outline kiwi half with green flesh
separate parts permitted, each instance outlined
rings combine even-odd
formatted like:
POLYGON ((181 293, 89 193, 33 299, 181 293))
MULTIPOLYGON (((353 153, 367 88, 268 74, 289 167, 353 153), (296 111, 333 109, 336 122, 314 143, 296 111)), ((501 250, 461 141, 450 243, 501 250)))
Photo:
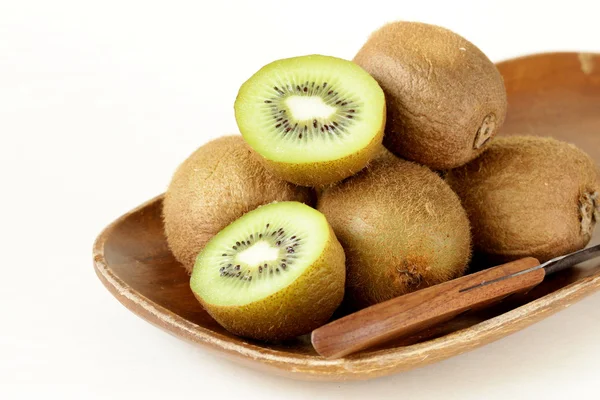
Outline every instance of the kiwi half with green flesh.
POLYGON ((221 137, 203 145, 185 160, 177 169, 166 192, 163 204, 163 216, 167 243, 176 258, 190 273, 197 255, 211 238, 230 223, 258 206, 276 201, 298 201, 310 204, 314 203, 314 193, 308 188, 300 187, 281 180, 263 167, 240 135, 221 137))
POLYGON ((359 66, 349 61, 321 55, 311 55, 275 61, 262 68, 241 86, 235 104, 235 116, 242 135, 268 168, 282 179, 301 185, 316 186, 333 183, 349 176, 364 168, 381 144, 386 118, 384 93, 375 80, 359 66))
POLYGON ((355 56, 354 61, 371 74, 384 90, 387 102, 387 123, 383 144, 398 156, 421 163, 437 170, 453 168, 462 165, 478 156, 485 148, 488 140, 498 131, 505 118, 507 103, 503 79, 494 64, 474 45, 455 33, 437 26, 413 22, 395 22, 384 26, 372 34, 368 40, 355 56))
POLYGON ((437 174, 426 167, 388 155, 383 155, 371 162, 366 169, 326 190, 319 199, 317 208, 326 215, 345 251, 347 259, 346 304, 353 308, 360 308, 384 301, 400 295, 461 276, 466 268, 471 252, 471 242, 469 222, 457 196, 437 174))
POLYGON ((600 180, 597 166, 589 156, 573 145, 550 138, 515 136, 495 138, 487 150, 478 158, 463 167, 449 171, 446 179, 459 196, 469 215, 473 229, 474 249, 488 260, 496 262, 504 262, 531 255, 542 261, 583 248, 590 241, 595 224, 600 218, 600 180))
POLYGON ((345 276, 345 256, 341 246, 323 214, 310 207, 298 202, 281 202, 262 206, 244 215, 216 235, 198 256, 191 277, 191 287, 194 294, 211 316, 225 328, 236 335, 270 341, 287 339, 307 333, 326 322, 343 299, 345 276))

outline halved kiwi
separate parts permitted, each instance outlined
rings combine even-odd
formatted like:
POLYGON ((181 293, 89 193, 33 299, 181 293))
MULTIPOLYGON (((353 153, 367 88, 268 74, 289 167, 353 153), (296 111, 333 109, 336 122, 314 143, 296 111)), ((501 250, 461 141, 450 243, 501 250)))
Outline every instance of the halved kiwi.
POLYGON ((475 249, 483 259, 493 262, 504 262, 531 255, 543 261, 583 248, 590 241, 594 228, 600 217, 600 173, 594 161, 585 153, 573 145, 550 138, 519 136, 494 138, 487 151, 465 166, 448 172, 447 181, 459 196, 471 220, 475 249))
POLYGON ((300 187, 281 180, 263 167, 240 135, 221 137, 203 145, 187 158, 177 169, 166 192, 163 204, 163 214, 167 243, 176 258, 190 273, 197 255, 211 238, 230 223, 247 212, 261 205, 277 201, 299 201, 312 204, 315 194, 308 188, 300 187))
POLYGON ((463 275, 470 257, 471 236, 468 218, 457 196, 437 174, 424 166, 397 158, 384 151, 361 172, 327 189, 319 198, 318 209, 325 214, 345 250, 347 261, 347 271, 346 304, 351 308, 361 308, 463 275))
POLYGON ((246 214, 229 225, 210 240, 196 260, 190 283, 193 292, 209 314, 226 329, 237 335, 263 340, 283 340, 307 333, 326 322, 341 302, 344 293, 345 271, 345 256, 341 246, 323 214, 310 207, 298 202, 281 202, 262 206, 246 214))
POLYGON ((385 123, 385 100, 383 92, 376 81, 360 67, 352 62, 328 56, 312 55, 274 61, 262 68, 241 86, 235 104, 235 116, 243 137, 258 154, 267 167, 282 179, 301 185, 316 186, 336 182, 355 173, 364 167, 381 145, 385 123))
POLYGON ((385 92, 388 114, 384 145, 398 156, 421 163, 437 170, 457 167, 477 157, 485 148, 489 139, 498 131, 505 118, 507 104, 506 93, 502 77, 496 67, 481 50, 464 38, 449 30, 436 26, 422 23, 401 21, 388 24, 373 33, 353 60, 371 74, 379 83, 385 92))

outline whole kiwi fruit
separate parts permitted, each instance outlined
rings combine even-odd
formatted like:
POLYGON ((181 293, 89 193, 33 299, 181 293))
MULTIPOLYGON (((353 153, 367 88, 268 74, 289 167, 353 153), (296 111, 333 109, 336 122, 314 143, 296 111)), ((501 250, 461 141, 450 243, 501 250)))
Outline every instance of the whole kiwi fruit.
POLYGON ((441 178, 427 167, 388 155, 382 154, 359 173, 329 188, 320 196, 317 207, 327 217, 346 253, 347 282, 345 306, 356 309, 371 305, 406 293, 461 276, 464 272, 471 255, 471 242, 469 222, 457 196, 441 178))
POLYGON ((531 255, 543 262, 555 257, 581 249, 590 241, 595 224, 600 218, 600 180, 597 166, 589 156, 573 145, 550 138, 519 136, 495 138, 485 153, 465 166, 449 171, 446 179, 459 196, 469 216, 473 230, 474 249, 486 259, 496 262, 509 261, 531 255))
POLYGON ((163 204, 163 217, 166 237, 169 247, 177 260, 191 273, 196 256, 208 241, 217 233, 245 213, 261 205, 276 201, 296 201, 313 204, 315 199, 311 189, 297 186, 281 180, 264 168, 253 152, 240 136, 233 135, 219 138, 204 144, 186 159, 177 169, 166 192, 163 204))
POLYGON ((384 26, 372 34, 354 58, 354 62, 361 66, 377 80, 385 93, 387 106, 387 121, 383 143, 389 150, 403 158, 421 163, 438 170, 453 168, 462 165, 478 156, 484 149, 488 140, 495 135, 505 118, 507 103, 503 79, 494 64, 475 45, 452 31, 437 26, 414 22, 394 22, 384 26))
POLYGON ((190 281, 192 291, 208 313, 225 328, 234 334, 261 340, 273 341, 284 340, 308 333, 326 322, 343 299, 345 278, 344 251, 323 214, 304 204, 296 202, 278 202, 258 207, 233 222, 211 239, 197 258, 190 281))

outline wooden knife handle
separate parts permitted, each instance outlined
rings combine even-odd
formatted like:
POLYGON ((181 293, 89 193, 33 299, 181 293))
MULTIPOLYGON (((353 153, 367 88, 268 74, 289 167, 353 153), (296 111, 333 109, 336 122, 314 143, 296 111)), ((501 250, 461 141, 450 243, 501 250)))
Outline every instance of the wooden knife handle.
POLYGON ((465 311, 490 304, 511 294, 528 290, 544 280, 545 272, 542 268, 490 284, 462 292, 460 291, 474 286, 484 281, 488 281, 519 272, 539 265, 539 261, 534 258, 524 258, 516 261, 498 266, 411 293, 371 306, 325 325, 313 331, 311 337, 312 344, 318 353, 327 358, 338 358, 383 343, 392 339, 410 335, 432 326, 451 319, 465 311))

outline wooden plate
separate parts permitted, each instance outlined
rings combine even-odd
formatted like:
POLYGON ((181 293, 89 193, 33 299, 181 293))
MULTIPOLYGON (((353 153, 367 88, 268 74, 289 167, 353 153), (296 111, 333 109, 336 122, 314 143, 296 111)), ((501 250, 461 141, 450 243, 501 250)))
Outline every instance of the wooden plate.
MULTIPOLYGON (((526 296, 514 297, 490 309, 470 314, 410 338, 339 360, 325 360, 315 353, 307 337, 276 345, 249 341, 230 335, 205 313, 191 293, 188 284, 189 278, 173 257, 166 245, 161 218, 162 196, 149 201, 115 221, 101 233, 94 246, 94 267, 101 281, 120 302, 139 316, 177 336, 250 366, 293 378, 329 381, 367 379, 395 373, 438 361, 484 345, 541 320, 600 288, 600 260, 595 260, 552 276, 526 296)), ((499 68, 505 79, 509 102, 508 116, 502 134, 550 135, 577 144, 600 162, 600 54, 554 53, 529 56, 500 63, 499 68)), ((600 243, 599 228, 592 243, 600 243)))

